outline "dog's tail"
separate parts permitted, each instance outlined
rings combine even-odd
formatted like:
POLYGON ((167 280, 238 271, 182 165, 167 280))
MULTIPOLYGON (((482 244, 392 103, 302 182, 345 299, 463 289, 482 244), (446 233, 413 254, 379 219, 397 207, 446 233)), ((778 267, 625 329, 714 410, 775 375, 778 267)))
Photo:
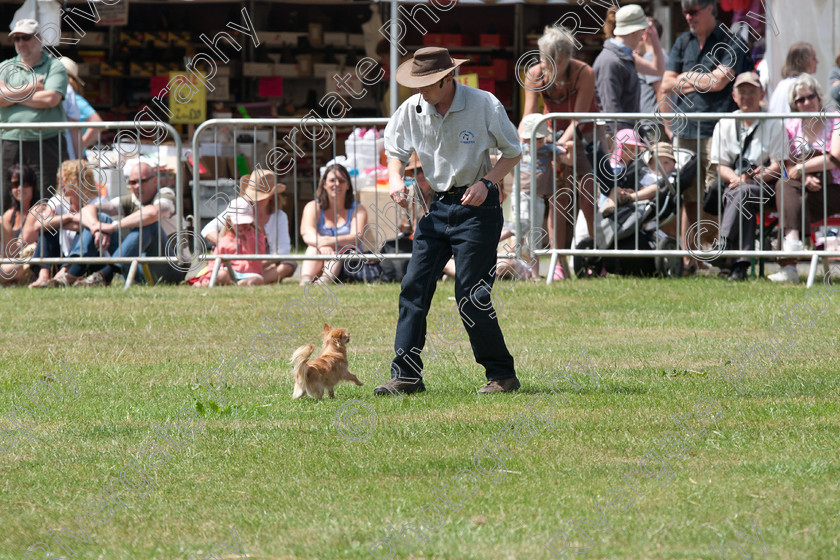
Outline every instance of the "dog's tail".
POLYGON ((293 354, 292 359, 295 378, 295 384, 293 394, 293 399, 297 399, 305 393, 307 373, 308 368, 307 363, 314 350, 314 344, 310 344, 299 347, 293 354))

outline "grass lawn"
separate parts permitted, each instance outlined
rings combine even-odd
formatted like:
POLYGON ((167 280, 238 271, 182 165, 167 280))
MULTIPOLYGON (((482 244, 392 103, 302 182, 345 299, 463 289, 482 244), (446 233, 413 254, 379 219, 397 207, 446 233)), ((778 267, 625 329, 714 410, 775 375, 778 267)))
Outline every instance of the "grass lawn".
MULTIPOLYGON (((837 559, 840 548, 839 486, 840 412, 838 401, 840 294, 809 300, 819 316, 803 310, 776 360, 760 362, 742 378, 743 396, 721 376, 718 366, 736 367, 738 349, 766 342, 773 324, 804 299, 805 287, 751 281, 734 285, 712 278, 642 280, 611 277, 597 280, 499 286, 499 317, 523 387, 519 393, 478 397, 483 375, 465 338, 451 345, 437 345, 438 358, 425 364, 426 393, 399 398, 373 398, 374 372, 389 362, 396 320, 398 285, 334 287, 334 299, 308 311, 286 304, 305 295, 297 285, 204 290, 173 287, 81 290, 0 289, 0 430, 1 507, 0 559, 47 556, 99 559, 239 558, 236 534, 247 557, 286 559, 395 558, 476 559, 627 558, 638 559, 717 559, 714 547, 729 558, 766 554, 769 559, 837 559), (351 331, 350 368, 366 385, 340 384, 335 401, 292 400, 291 352, 299 345, 317 341, 324 318, 351 331), (252 371, 239 367, 215 403, 199 385, 200 377, 268 331, 260 318, 281 313, 285 305, 299 325, 276 343, 277 354, 252 371), (179 437, 164 439, 155 428, 169 421, 179 437), (160 462, 151 463, 147 442, 158 441, 160 462), (40 407, 23 393, 38 386, 40 407), (588 358, 591 370, 564 367, 588 358), (403 530, 402 543, 387 527, 403 530), (21 422, 13 426, 16 402, 21 422)), ((455 317, 452 282, 439 284, 428 326, 455 317)))

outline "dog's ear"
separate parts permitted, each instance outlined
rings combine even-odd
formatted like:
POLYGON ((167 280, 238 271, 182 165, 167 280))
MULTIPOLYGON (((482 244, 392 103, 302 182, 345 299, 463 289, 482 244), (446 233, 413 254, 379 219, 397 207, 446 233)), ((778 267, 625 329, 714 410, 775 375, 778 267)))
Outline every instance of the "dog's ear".
POLYGON ((329 324, 325 322, 322 331, 322 333, 327 333, 332 330, 332 328, 329 324))

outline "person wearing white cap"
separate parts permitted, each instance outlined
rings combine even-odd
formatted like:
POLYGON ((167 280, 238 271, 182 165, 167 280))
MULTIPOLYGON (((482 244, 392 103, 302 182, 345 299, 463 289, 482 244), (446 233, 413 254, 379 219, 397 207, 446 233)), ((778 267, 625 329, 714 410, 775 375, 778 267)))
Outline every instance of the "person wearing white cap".
MULTIPOLYGON (((41 42, 37 34, 39 27, 37 20, 23 19, 16 22, 9 36, 13 39, 17 56, 0 64, 0 122, 15 123, 66 122, 66 116, 62 103, 66 93, 68 81, 66 70, 58 60, 43 52, 41 42)), ((26 129, 2 130, 2 164, 4 169, 21 160, 35 169, 38 176, 38 198, 44 198, 57 173, 60 149, 66 153, 59 129, 38 130, 26 129)))
MULTIPOLYGON (((607 39, 601 52, 595 60, 593 65, 596 81, 596 95, 602 112, 615 113, 625 112, 629 113, 640 112, 640 88, 636 69, 653 74, 664 70, 664 60, 657 32, 651 25, 640 6, 632 4, 621 7, 615 14, 616 24, 613 38, 607 39), (639 43, 644 40, 649 41, 653 47, 653 63, 634 52, 639 43)), ((607 121, 607 132, 613 135, 617 129, 633 128, 635 123, 628 121, 607 121)))

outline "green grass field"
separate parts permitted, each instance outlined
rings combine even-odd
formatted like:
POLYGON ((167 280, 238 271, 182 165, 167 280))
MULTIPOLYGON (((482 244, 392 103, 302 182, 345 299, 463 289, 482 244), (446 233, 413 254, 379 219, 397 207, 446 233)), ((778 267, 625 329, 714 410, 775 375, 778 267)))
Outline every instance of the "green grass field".
MULTIPOLYGON (((277 355, 252 371, 240 368, 213 402, 198 382, 207 371, 247 348, 254 336, 267 332, 260 317, 279 313, 290 300, 304 297, 303 289, 292 285, 204 290, 173 287, 47 291, 1 289, 0 411, 2 483, 1 558, 45 558, 47 545, 54 557, 128 559, 240 558, 234 535, 249 558, 299 559, 384 558, 539 559, 564 558, 669 559, 719 558, 713 550, 732 542, 720 557, 758 556, 788 559, 837 559, 840 542, 838 503, 840 424, 838 396, 840 294, 836 282, 824 310, 820 298, 807 298, 819 313, 798 310, 800 321, 775 361, 761 362, 742 379, 743 395, 721 377, 718 366, 734 367, 739 348, 767 342, 772 324, 803 300, 805 287, 753 282, 732 285, 714 278, 644 280, 612 278, 598 280, 500 286, 500 320, 523 386, 520 393, 479 397, 475 391, 485 381, 466 340, 438 348, 439 358, 426 364, 426 393, 399 398, 373 398, 374 372, 390 361, 397 310, 397 285, 334 287, 334 308, 325 319, 351 331, 350 368, 366 385, 339 385, 336 399, 292 401, 291 353, 299 345, 317 341, 326 308, 316 309, 284 341, 276 340, 277 355), (594 369, 557 375, 565 363, 582 361, 584 351, 594 369), (157 441, 164 464, 149 462, 148 441, 157 441), (153 428, 169 421, 177 438, 162 439, 153 428), (41 409, 23 393, 40 382, 41 409), (675 429, 686 446, 662 446, 675 429), (715 403, 714 417, 697 410, 696 403, 715 403), (387 527, 404 528, 403 544, 387 527), (62 399, 48 399, 47 386, 62 399), (685 429, 675 415, 688 415, 685 429), (551 539, 554 555, 542 544, 551 539)), ((454 316, 452 282, 439 284, 429 324, 454 316)))

